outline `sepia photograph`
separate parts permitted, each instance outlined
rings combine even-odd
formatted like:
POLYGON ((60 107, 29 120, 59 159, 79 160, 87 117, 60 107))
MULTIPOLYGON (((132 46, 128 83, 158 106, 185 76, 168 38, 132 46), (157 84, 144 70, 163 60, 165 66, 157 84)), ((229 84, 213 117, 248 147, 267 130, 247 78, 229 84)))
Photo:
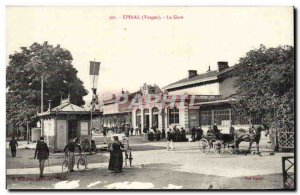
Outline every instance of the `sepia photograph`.
POLYGON ((296 187, 295 159, 296 135, 295 103, 296 92, 295 35, 295 8, 291 6, 5 6, 6 26, 5 64, 6 134, 5 141, 6 189, 10 191, 17 190, 79 190, 102 191, 149 190, 180 191, 271 190, 294 191, 296 187))

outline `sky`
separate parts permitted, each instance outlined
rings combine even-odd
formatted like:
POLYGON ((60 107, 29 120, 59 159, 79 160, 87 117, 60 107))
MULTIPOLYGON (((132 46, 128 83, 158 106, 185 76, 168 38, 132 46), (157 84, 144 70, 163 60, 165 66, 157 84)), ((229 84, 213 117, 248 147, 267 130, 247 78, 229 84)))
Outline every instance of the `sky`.
POLYGON ((61 44, 60 46, 70 51, 73 57, 73 65, 78 71, 78 76, 83 82, 85 87, 90 93, 83 99, 87 101, 91 99, 91 85, 89 75, 89 61, 101 61, 100 73, 98 81, 98 91, 108 97, 113 93, 119 93, 123 89, 132 92, 137 91, 144 83, 151 84, 156 84, 162 88, 171 83, 186 77, 188 70, 197 70, 199 74, 206 72, 209 65, 213 71, 217 68, 217 61, 227 61, 231 67, 251 49, 258 48, 261 43, 269 47, 275 47, 279 45, 294 45, 293 7, 224 7, 6 7, 6 57, 23 47, 29 46, 35 42, 43 43, 45 41, 53 45, 61 44), (134 19, 129 19, 127 15, 131 15, 134 19), (161 17, 160 21, 152 18, 161 17))

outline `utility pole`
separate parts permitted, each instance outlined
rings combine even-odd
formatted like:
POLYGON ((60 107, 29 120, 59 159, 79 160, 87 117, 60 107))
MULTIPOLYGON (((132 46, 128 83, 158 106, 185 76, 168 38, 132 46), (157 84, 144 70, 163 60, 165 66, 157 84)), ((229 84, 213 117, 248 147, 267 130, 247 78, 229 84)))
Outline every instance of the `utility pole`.
POLYGON ((30 139, 30 135, 29 126, 28 119, 26 122, 27 136, 27 144, 29 144, 30 139))
MULTIPOLYGON (((43 111, 43 92, 44 94, 43 86, 44 78, 42 73, 41 78, 41 114, 43 111)), ((43 137, 44 131, 43 124, 43 120, 42 117, 40 122, 41 124, 41 134, 43 137)))

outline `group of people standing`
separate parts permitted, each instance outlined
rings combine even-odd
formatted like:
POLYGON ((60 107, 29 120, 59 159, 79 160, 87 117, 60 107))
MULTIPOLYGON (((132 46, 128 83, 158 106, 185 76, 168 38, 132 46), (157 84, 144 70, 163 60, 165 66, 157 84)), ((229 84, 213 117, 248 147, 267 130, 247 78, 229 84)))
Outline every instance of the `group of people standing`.
MULTIPOLYGON (((119 141, 118 136, 113 136, 111 141, 108 145, 108 150, 110 153, 110 158, 109 163, 108 170, 115 172, 122 172, 123 163, 123 159, 122 148, 124 148, 124 145, 119 141)), ((38 159, 39 163, 40 178, 44 176, 43 175, 45 165, 45 161, 48 160, 49 156, 49 149, 48 145, 44 141, 44 137, 40 137, 40 141, 37 141, 36 148, 34 154, 34 159, 38 159)), ((82 152, 82 147, 78 138, 75 138, 74 140, 67 144, 63 150, 68 157, 68 171, 70 172, 74 172, 75 158, 76 150, 77 148, 80 156, 82 152)), ((9 144, 9 146, 11 149, 12 157, 16 157, 16 149, 18 146, 17 139, 16 141, 14 136, 12 139, 9 144)))
POLYGON ((191 135, 192 141, 198 141, 202 138, 203 134, 203 131, 201 127, 196 128, 194 125, 191 130, 191 135))
POLYGON ((185 129, 184 131, 184 128, 181 128, 180 130, 175 126, 174 125, 173 129, 169 129, 169 131, 167 133, 167 151, 172 150, 174 150, 174 142, 183 142, 187 141, 185 129))

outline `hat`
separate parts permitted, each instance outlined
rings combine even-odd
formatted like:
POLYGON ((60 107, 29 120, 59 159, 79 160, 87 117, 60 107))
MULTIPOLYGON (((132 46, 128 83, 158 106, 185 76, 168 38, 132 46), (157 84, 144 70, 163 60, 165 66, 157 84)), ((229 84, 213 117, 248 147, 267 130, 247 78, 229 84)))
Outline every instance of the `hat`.
POLYGON ((44 140, 44 137, 40 137, 40 140, 44 140))

